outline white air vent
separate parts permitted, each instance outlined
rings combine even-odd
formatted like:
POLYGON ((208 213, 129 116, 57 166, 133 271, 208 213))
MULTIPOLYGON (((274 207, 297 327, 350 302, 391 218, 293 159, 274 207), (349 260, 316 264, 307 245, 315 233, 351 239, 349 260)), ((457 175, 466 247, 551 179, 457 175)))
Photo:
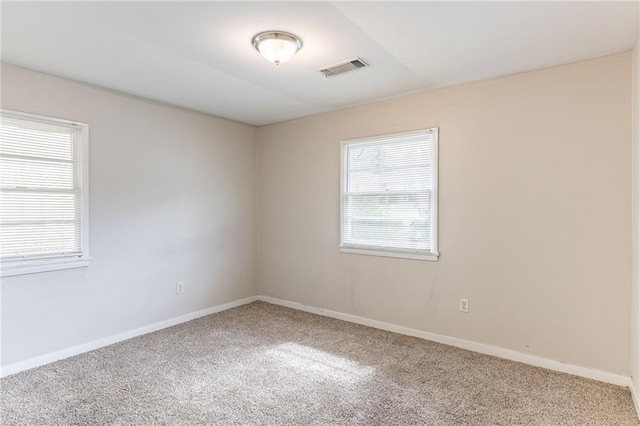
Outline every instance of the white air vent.
POLYGON ((326 67, 318 70, 322 73, 327 77, 333 76, 344 73, 349 71, 368 66, 361 58, 355 58, 350 60, 342 62, 332 65, 326 67))

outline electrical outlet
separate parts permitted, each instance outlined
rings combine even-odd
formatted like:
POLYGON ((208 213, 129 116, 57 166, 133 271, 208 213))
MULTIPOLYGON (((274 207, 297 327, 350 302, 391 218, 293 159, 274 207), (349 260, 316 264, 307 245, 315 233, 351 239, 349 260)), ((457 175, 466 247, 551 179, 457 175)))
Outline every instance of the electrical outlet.
POLYGON ((184 282, 178 282, 176 285, 176 294, 183 294, 184 292, 184 282))
POLYGON ((459 301, 459 310, 462 312, 468 313, 469 311, 469 304, 468 299, 462 299, 462 297, 459 301))

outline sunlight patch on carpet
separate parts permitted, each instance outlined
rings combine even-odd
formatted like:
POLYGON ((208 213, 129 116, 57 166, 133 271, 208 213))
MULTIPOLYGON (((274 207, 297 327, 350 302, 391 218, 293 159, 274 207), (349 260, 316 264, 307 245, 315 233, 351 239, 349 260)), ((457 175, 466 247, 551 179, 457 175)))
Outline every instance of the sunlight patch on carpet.
POLYGON ((363 365, 347 358, 335 355, 312 347, 289 342, 267 350, 266 350, 263 355, 276 359, 284 366, 309 374, 314 373, 325 378, 329 377, 337 380, 349 382, 366 379, 375 372, 375 368, 363 365))

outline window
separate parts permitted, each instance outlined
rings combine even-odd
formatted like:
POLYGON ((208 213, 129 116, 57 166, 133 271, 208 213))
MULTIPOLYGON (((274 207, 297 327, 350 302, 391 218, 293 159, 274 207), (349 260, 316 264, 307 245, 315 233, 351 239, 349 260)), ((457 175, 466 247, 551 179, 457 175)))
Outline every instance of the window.
POLYGON ((438 128, 433 128, 421 131, 342 142, 341 217, 341 239, 340 250, 347 253, 366 254, 428 260, 437 260, 437 176, 438 128))
POLYGON ((88 125, 34 115, 2 110, 0 116, 0 166, 1 172, 0 187, 0 256, 2 276, 7 276, 87 266, 88 262, 88 125))

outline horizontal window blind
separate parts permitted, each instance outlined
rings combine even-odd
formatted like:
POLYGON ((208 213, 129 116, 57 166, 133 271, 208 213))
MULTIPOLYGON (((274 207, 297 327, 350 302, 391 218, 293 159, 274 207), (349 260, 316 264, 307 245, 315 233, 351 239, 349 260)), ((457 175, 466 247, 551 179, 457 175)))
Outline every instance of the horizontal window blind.
POLYGON ((435 253, 435 187, 436 181, 435 148, 436 128, 423 131, 348 142, 343 143, 342 222, 342 247, 351 248, 429 253, 435 253))
POLYGON ((24 260, 83 255, 82 196, 82 158, 81 127, 56 120, 32 119, 3 111, 0 117, 0 255, 3 261, 24 260))

